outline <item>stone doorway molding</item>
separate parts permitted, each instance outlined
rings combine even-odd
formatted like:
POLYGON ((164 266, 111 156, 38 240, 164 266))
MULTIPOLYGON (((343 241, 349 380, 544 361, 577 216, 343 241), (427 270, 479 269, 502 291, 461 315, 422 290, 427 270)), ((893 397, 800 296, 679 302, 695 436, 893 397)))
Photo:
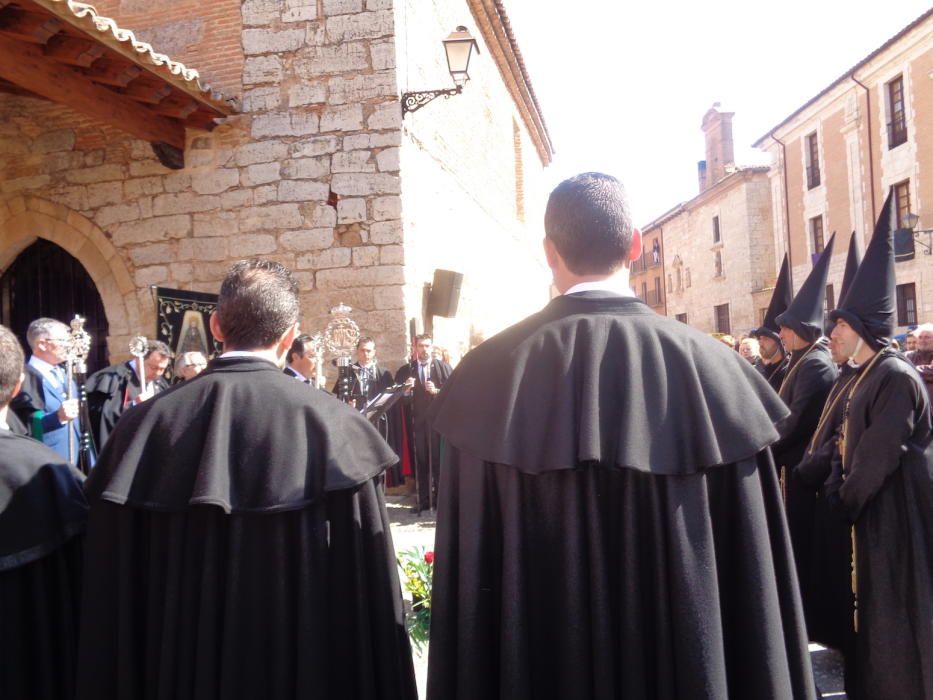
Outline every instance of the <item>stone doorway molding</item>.
POLYGON ((128 341, 142 327, 136 286, 128 269, 117 250, 100 228, 87 218, 66 206, 33 196, 15 196, 0 200, 0 271, 7 269, 20 253, 39 238, 52 241, 64 249, 82 264, 95 284, 102 300, 109 327, 108 347, 113 362, 128 356, 128 341))

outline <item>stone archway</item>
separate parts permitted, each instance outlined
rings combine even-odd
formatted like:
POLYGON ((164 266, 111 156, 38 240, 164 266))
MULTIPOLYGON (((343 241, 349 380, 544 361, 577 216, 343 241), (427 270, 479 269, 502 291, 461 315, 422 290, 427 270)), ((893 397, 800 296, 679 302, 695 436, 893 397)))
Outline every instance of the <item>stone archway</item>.
POLYGON ((101 298, 109 325, 108 347, 114 360, 127 355, 126 347, 133 330, 140 327, 140 312, 136 294, 137 290, 130 273, 117 250, 99 227, 85 217, 63 205, 32 196, 18 196, 0 201, 0 271, 5 270, 23 250, 39 238, 47 239, 64 249, 82 264, 96 286, 101 298))

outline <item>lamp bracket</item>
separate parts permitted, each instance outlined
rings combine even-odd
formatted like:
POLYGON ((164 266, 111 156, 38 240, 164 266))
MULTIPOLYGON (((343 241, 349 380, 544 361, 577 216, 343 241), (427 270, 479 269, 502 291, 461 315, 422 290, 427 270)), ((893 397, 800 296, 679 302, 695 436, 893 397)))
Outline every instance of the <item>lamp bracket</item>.
POLYGON ((411 92, 403 93, 401 97, 402 117, 409 113, 417 111, 435 99, 442 96, 448 98, 451 96, 461 94, 463 85, 459 85, 454 88, 411 92))
POLYGON ((924 248, 926 254, 929 255, 933 254, 933 229, 913 230, 913 236, 917 244, 924 248), (922 240, 922 236, 928 236, 926 241, 922 240))

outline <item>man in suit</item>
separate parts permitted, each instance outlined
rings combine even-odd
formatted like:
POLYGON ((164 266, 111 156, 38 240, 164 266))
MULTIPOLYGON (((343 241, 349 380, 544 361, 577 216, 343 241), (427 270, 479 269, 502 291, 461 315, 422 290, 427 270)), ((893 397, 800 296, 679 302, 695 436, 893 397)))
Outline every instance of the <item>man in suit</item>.
POLYGON ((138 362, 134 359, 100 370, 89 377, 87 383, 88 409, 98 451, 102 451, 117 422, 126 410, 145 401, 169 387, 164 375, 173 353, 165 342, 149 339, 143 361, 143 371, 145 375, 146 391, 142 392, 142 384, 140 380, 138 362))
MULTIPOLYGON (((45 443, 65 459, 69 459, 69 430, 73 432, 76 446, 78 437, 77 417, 78 413, 78 402, 76 398, 68 399, 67 373, 62 363, 66 362, 70 338, 68 327, 62 322, 49 318, 39 318, 31 323, 27 331, 27 338, 32 354, 25 368, 25 377, 22 391, 13 401, 11 407, 32 437, 45 443)), ((72 385, 72 396, 77 396, 76 386, 72 385)))
POLYGON ((431 426, 430 409, 434 399, 450 376, 453 368, 441 360, 432 358, 433 338, 427 333, 415 337, 415 352, 416 360, 401 367, 396 374, 395 383, 408 385, 410 392, 408 419, 409 441, 414 447, 414 459, 419 504, 411 509, 417 513, 436 507, 436 498, 440 467, 440 439, 431 426))
MULTIPOLYGON (((350 366, 351 372, 351 378, 349 387, 350 395, 360 398, 362 402, 358 407, 360 408, 394 383, 391 373, 378 365, 376 361, 375 341, 370 337, 361 337, 357 344, 357 361, 350 366)), ((338 393, 338 383, 335 383, 332 392, 338 393)))
POLYGON ((283 371, 287 375, 313 386, 317 387, 316 378, 316 359, 311 336, 307 334, 301 334, 295 338, 287 354, 287 365, 283 371))

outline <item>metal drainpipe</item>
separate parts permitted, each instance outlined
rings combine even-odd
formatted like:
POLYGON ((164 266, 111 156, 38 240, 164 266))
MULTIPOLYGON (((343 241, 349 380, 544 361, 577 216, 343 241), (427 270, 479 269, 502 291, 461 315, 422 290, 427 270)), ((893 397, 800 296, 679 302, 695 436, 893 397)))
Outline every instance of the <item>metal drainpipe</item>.
POLYGON ((876 219, 875 214, 875 192, 873 140, 871 101, 870 92, 869 88, 857 79, 854 73, 849 76, 855 83, 864 89, 866 98, 868 141, 869 171, 870 179, 871 223, 872 227, 876 219))
POLYGON ((790 286, 793 292, 793 259, 791 241, 790 216, 789 213, 789 193, 787 169, 786 148, 785 143, 778 139, 773 132, 769 136, 782 147, 782 165, 784 192, 785 225, 787 234, 786 238, 787 246, 787 254, 789 263, 788 268, 790 286))

